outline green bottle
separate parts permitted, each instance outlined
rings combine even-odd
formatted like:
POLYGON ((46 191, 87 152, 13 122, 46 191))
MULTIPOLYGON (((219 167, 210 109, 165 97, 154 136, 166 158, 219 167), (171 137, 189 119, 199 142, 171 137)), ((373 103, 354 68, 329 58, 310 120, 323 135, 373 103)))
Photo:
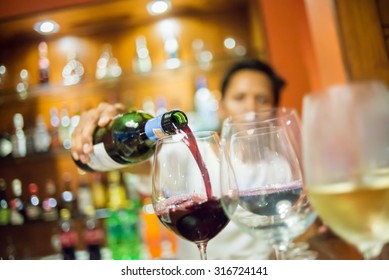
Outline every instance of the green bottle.
POLYGON ((107 240, 107 244, 111 251, 113 260, 133 260, 140 259, 143 248, 139 225, 139 217, 140 205, 136 203, 133 199, 127 197, 125 187, 122 182, 120 173, 116 170, 108 173, 108 190, 109 200, 108 204, 109 208, 108 216, 106 220, 107 240))
POLYGON ((172 110, 154 118, 149 114, 142 111, 133 111, 117 116, 105 127, 98 127, 95 131, 93 137, 93 152, 90 156, 90 161, 86 164, 75 160, 76 165, 85 171, 108 171, 121 168, 131 164, 138 163, 147 159, 153 155, 156 141, 159 138, 177 133, 178 130, 182 130, 186 128, 188 124, 187 116, 181 111, 177 110, 172 110))
POLYGON ((10 217, 10 210, 7 199, 6 194, 6 183, 4 179, 2 178, 0 178, 0 225, 6 225, 9 223, 10 217))

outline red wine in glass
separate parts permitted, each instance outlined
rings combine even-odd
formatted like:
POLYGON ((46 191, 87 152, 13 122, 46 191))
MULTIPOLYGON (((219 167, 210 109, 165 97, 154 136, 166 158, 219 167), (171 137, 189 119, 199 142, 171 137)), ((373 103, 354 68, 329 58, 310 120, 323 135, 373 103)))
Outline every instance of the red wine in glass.
POLYGON ((160 205, 160 210, 156 213, 162 223, 178 235, 188 240, 196 243, 203 242, 207 242, 214 237, 228 224, 229 220, 225 214, 220 202, 220 199, 212 198, 209 199, 200 195, 191 195, 182 197, 169 199, 165 201, 163 205, 160 205))

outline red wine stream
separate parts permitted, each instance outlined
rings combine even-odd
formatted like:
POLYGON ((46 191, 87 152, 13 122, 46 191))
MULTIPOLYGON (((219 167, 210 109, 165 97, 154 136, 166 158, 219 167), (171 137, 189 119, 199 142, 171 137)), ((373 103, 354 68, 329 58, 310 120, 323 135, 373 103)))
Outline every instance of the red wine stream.
POLYGON ((205 185, 207 198, 210 199, 212 196, 212 191, 209 174, 201 155, 195 138, 189 126, 188 126, 183 130, 179 130, 178 133, 180 133, 184 135, 183 142, 187 145, 191 152, 201 172, 203 179, 205 185))

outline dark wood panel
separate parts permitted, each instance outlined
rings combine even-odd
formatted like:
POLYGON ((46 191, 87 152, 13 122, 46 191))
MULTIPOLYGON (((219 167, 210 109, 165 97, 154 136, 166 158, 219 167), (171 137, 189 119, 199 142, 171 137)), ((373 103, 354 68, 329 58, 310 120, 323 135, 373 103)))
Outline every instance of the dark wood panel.
POLYGON ((362 0, 358 1, 350 0, 335 0, 340 35, 342 43, 342 50, 348 70, 350 79, 354 81, 359 80, 377 79, 386 82, 389 86, 389 55, 386 46, 377 6, 375 0, 362 0))

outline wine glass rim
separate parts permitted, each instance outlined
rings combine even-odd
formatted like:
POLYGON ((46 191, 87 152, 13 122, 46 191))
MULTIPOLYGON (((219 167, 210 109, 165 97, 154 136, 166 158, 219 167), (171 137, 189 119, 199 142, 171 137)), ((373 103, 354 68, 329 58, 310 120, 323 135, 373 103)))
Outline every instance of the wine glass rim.
POLYGON ((236 139, 238 138, 250 136, 250 137, 255 136, 261 136, 270 134, 283 133, 283 128, 280 126, 273 126, 269 127, 266 127, 254 128, 242 131, 237 132, 233 134, 232 134, 231 138, 236 139))
POLYGON ((267 122, 272 121, 288 116, 293 115, 297 116, 297 110, 292 107, 273 107, 275 108, 262 109, 258 111, 252 111, 244 113, 231 116, 225 118, 223 122, 223 126, 226 125, 235 125, 255 123, 262 122, 267 122), (275 114, 268 118, 264 119, 257 118, 260 116, 266 114, 270 114, 268 113, 275 114), (284 115, 279 115, 278 113, 282 113, 284 115))
POLYGON ((158 143, 162 143, 162 142, 166 143, 170 143, 181 142, 183 138, 187 135, 193 135, 196 139, 197 140, 202 139, 202 140, 210 138, 215 137, 218 139, 218 134, 216 131, 208 130, 206 131, 196 131, 180 133, 169 135, 167 135, 158 139, 157 140, 158 143))

